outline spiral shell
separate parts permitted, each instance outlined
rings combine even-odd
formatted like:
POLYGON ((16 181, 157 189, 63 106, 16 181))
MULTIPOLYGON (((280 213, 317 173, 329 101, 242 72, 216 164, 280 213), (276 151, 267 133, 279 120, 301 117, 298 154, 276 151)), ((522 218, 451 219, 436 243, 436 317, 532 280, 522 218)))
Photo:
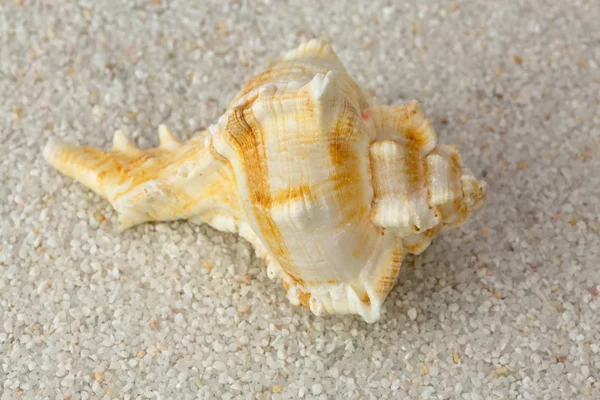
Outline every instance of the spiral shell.
POLYGON ((328 43, 320 40, 311 40, 283 57, 276 65, 247 82, 218 122, 185 143, 179 142, 165 126, 159 129, 161 144, 157 149, 141 150, 132 145, 121 131, 115 133, 113 149, 108 152, 74 146, 52 139, 45 148, 44 155, 57 169, 78 180, 109 200, 116 210, 122 227, 127 228, 145 221, 183 219, 209 224, 219 230, 238 233, 252 244, 259 255, 266 260, 268 276, 281 279, 291 302, 304 305, 317 315, 336 313, 356 313, 370 323, 379 319, 383 301, 393 286, 405 253, 421 253, 444 226, 456 226, 465 221, 470 211, 481 205, 486 195, 486 184, 464 169, 457 147, 437 144, 436 134, 416 101, 399 106, 385 106, 366 96, 348 74, 328 43))

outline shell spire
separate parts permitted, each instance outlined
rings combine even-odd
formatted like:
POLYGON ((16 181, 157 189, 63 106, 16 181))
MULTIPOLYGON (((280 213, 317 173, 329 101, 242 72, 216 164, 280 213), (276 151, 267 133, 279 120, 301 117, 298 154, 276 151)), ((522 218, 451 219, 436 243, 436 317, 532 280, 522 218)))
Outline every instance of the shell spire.
POLYGON ((487 189, 485 182, 476 180, 470 171, 463 168, 459 152, 455 146, 437 145, 437 136, 431 124, 425 117, 419 102, 412 101, 400 106, 382 106, 376 100, 371 103, 370 112, 374 120, 377 138, 370 148, 373 175, 374 199, 372 213, 372 219, 375 224, 384 228, 393 230, 403 239, 405 250, 417 254, 423 251, 430 243, 433 237, 445 226, 457 226, 464 222, 471 210, 477 209, 485 200, 487 189))
POLYGON ((53 166, 102 195, 115 207, 122 228, 148 221, 187 219, 197 223, 207 223, 219 230, 238 233, 255 247, 257 254, 266 261, 268 277, 281 280, 291 303, 309 308, 316 315, 351 313, 361 315, 367 323, 379 320, 383 302, 393 286, 405 254, 422 252, 443 228, 460 225, 485 199, 487 186, 465 169, 456 146, 438 145, 435 131, 416 100, 397 106, 380 105, 375 98, 369 100, 348 73, 327 41, 311 40, 289 52, 276 64, 246 83, 217 122, 186 142, 179 141, 165 125, 158 128, 159 147, 147 150, 137 148, 122 131, 115 132, 112 150, 106 152, 85 147, 78 147, 51 138, 44 151, 44 156, 53 166))

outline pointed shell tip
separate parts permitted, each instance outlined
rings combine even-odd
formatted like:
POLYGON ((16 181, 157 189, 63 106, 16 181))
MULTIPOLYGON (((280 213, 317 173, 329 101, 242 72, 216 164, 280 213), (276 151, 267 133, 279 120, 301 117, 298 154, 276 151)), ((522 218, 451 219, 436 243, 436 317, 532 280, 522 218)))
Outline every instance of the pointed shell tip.
POLYGON ((116 130, 113 136, 113 147, 112 145, 113 150, 125 150, 134 146, 125 132, 121 130, 116 130))

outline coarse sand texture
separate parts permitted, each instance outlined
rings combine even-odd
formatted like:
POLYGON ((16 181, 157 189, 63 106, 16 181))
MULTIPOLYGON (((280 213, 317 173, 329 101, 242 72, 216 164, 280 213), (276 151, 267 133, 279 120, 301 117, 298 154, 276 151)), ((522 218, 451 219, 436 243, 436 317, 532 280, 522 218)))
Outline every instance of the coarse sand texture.
POLYGON ((0 399, 407 399, 600 399, 600 24, 600 3, 592 0, 545 2, 540 0, 491 2, 433 0, 425 2, 363 1, 328 2, 317 6, 305 1, 140 0, 130 1, 0 0, 0 399), (181 141, 215 123, 243 84, 300 42, 313 37, 327 37, 356 83, 388 105, 418 99, 442 143, 457 144, 467 167, 489 184, 487 203, 460 228, 441 233, 422 255, 407 257, 377 322, 372 325, 353 315, 319 317, 289 303, 279 281, 271 281, 249 243, 237 236, 183 221, 143 224, 119 233, 116 213, 104 199, 52 168, 41 156, 42 147, 51 137, 107 150, 117 128, 129 133, 136 145, 145 149, 158 146, 157 126, 165 123, 181 141))

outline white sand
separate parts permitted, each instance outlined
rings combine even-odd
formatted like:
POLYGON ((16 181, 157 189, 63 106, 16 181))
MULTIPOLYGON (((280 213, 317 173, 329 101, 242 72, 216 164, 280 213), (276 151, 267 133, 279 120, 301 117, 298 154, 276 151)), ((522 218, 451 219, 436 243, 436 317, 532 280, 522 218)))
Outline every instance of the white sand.
POLYGON ((600 399, 600 96, 600 6, 598 1, 432 1, 393 5, 394 1, 328 1, 324 12, 304 5, 304 1, 144 1, 30 1, 0 0, 0 391, 2 399, 190 399, 401 398, 462 399, 600 399), (118 235, 115 214, 104 200, 50 168, 41 158, 40 147, 53 135, 78 143, 107 148, 114 129, 129 131, 142 148, 157 144, 157 125, 165 122, 181 139, 215 121, 243 82, 306 37, 328 36, 355 79, 390 104, 417 97, 433 122, 442 143, 457 143, 468 166, 490 183, 488 204, 466 226, 440 236, 423 255, 406 260, 380 322, 369 326, 355 316, 318 318, 288 303, 280 283, 267 280, 264 263, 256 259, 249 245, 237 237, 183 222, 143 225, 118 235))

